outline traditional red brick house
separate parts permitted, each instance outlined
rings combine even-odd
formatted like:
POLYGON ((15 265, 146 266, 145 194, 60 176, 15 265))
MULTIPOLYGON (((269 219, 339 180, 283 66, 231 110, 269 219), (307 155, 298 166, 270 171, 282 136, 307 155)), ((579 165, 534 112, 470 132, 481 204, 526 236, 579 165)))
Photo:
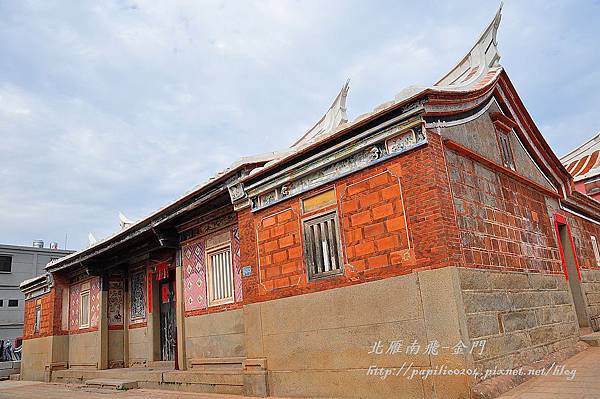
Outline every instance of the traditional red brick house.
POLYGON ((588 141, 574 149, 560 159, 568 171, 573 177, 576 190, 588 195, 597 200, 600 200, 600 133, 588 141))
POLYGON ((345 116, 347 83, 323 118, 286 152, 243 160, 159 211, 86 249, 48 264, 46 277, 21 286, 27 296, 22 378, 81 381, 97 376, 130 375, 144 386, 274 396, 384 398, 468 398, 476 384, 494 375, 438 375, 422 378, 417 373, 428 370, 459 369, 473 370, 513 369, 542 360, 549 354, 569 353, 600 310, 600 261, 594 244, 600 233, 600 203, 574 189, 573 179, 543 138, 499 62, 496 40, 500 11, 467 55, 434 86, 404 90, 393 100, 348 123, 345 116))

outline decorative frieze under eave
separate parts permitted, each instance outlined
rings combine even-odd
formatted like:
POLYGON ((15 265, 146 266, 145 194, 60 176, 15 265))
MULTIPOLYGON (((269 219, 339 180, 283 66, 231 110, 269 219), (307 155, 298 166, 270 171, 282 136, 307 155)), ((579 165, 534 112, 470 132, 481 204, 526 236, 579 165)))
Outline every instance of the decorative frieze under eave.
POLYGON ((230 194, 236 210, 250 206, 252 211, 260 210, 356 172, 374 165, 428 143, 421 116, 417 114, 400 120, 393 124, 376 129, 368 134, 360 135, 351 142, 344 143, 333 151, 325 151, 312 157, 308 162, 291 166, 283 173, 276 174, 251 184, 246 187, 239 183, 235 186, 230 186, 230 194))
POLYGON ((26 300, 32 299, 43 295, 49 292, 53 285, 53 279, 51 274, 47 273, 25 281, 20 285, 20 289, 24 294, 26 300))

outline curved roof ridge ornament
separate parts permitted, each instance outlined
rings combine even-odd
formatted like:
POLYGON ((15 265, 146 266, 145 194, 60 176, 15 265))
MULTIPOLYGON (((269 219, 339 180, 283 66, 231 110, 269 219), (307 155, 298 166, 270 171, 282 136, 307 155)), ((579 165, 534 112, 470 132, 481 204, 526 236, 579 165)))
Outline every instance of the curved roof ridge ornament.
POLYGON ((128 218, 121 212, 119 212, 119 216, 120 228, 123 229, 128 227, 134 224, 136 222, 128 218))
POLYGON ((497 47, 497 41, 496 37, 501 18, 501 14, 503 3, 501 3, 499 9, 490 23, 483 32, 478 40, 464 58, 451 70, 434 85, 434 87, 455 89, 461 87, 467 88, 477 82, 493 68, 499 67, 500 54, 497 47))
POLYGON ((88 235, 88 247, 90 247, 97 243, 98 241, 94 235, 92 234, 94 233, 89 232, 88 235))
POLYGON ((313 127, 291 146, 293 148, 298 148, 315 141, 316 139, 333 131, 339 126, 348 121, 346 111, 346 101, 349 88, 350 79, 347 79, 340 91, 327 111, 323 116, 313 127))

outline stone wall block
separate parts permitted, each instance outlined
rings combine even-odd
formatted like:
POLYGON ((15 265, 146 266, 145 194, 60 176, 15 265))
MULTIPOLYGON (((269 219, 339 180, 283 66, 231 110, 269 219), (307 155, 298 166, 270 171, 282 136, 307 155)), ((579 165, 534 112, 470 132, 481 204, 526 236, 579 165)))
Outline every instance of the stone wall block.
POLYGON ((500 329, 498 317, 496 313, 490 314, 476 314, 472 315, 467 318, 467 326, 469 334, 469 337, 473 339, 486 336, 495 335, 500 333, 500 329))
POLYGON ((558 289, 558 282, 556 277, 551 275, 537 274, 529 274, 529 279, 532 289, 541 289, 545 290, 550 289, 558 289))
POLYGON ((521 312, 513 312, 501 315, 501 319, 504 332, 511 332, 521 330, 529 329, 534 327, 537 325, 536 316, 534 311, 525 311, 521 312))
POLYGON ((486 290, 491 288, 490 280, 489 278, 490 272, 478 270, 467 268, 461 268, 459 269, 461 289, 464 290, 486 290))
POLYGON ((464 292, 463 297, 465 308, 467 314, 488 311, 507 311, 511 309, 512 303, 507 293, 505 292, 495 292, 491 293, 487 292, 480 293, 464 292))
POLYGON ((530 288, 530 283, 527 274, 515 273, 491 273, 490 278, 493 289, 526 289, 530 288))
POLYGON ((480 354, 477 348, 472 354, 475 361, 491 358, 503 355, 523 349, 531 346, 531 340, 528 334, 524 332, 516 332, 514 333, 506 334, 488 338, 483 352, 480 354))
POLYGON ((520 292, 510 292, 510 298, 512 301, 513 309, 518 310, 525 309, 534 308, 551 304, 550 293, 549 291, 524 291, 520 292))
POLYGON ((549 292, 551 301, 551 303, 555 305, 570 304, 572 303, 572 297, 569 291, 557 291, 555 292, 549 292))

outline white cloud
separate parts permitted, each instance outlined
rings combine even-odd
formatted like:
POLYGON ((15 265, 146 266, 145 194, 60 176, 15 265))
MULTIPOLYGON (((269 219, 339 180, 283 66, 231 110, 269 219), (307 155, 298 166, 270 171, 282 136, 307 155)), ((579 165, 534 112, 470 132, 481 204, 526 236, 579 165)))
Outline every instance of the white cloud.
MULTIPOLYGON (((96 3, 26 2, 0 2, 0 138, 4 156, 0 160, 0 227, 0 242, 28 244, 33 238, 62 241, 66 232, 73 247, 85 246, 88 230, 101 237, 115 230, 118 210, 136 219, 170 201, 234 161, 238 156, 271 151, 289 145, 320 117, 347 77, 352 77, 349 105, 350 116, 357 116, 390 99, 407 85, 433 83, 465 53, 494 12, 497 4, 473 1, 427 3, 338 1, 186 1, 120 0, 96 3)), ((600 27, 590 21, 598 11, 598 4, 584 2, 577 7, 541 0, 533 2, 506 2, 499 40, 502 60, 531 113, 559 154, 600 129, 595 115, 600 103, 596 57, 592 52, 600 27)))

